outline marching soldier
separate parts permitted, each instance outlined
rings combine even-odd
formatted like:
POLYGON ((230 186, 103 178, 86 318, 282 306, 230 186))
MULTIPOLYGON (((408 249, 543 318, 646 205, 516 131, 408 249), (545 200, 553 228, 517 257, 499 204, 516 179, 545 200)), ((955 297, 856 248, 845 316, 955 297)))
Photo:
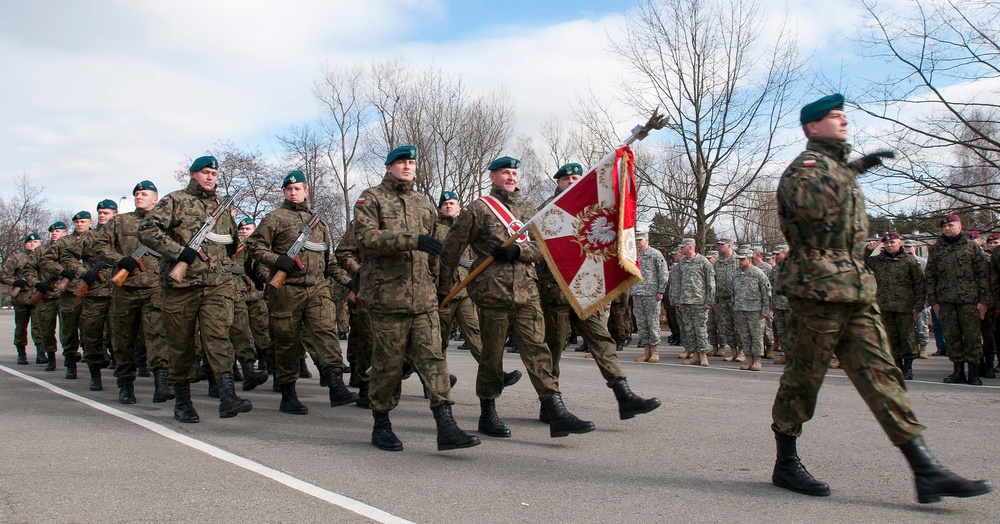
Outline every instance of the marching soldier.
MULTIPOLYGON (((59 338, 63 353, 67 379, 77 379, 77 363, 83 358, 79 351, 80 343, 80 318, 83 308, 82 299, 71 291, 79 288, 83 283, 79 278, 81 274, 74 270, 63 266, 63 262, 66 258, 66 253, 71 246, 75 246, 82 241, 84 233, 88 231, 93 223, 91 215, 88 211, 80 211, 71 218, 75 228, 73 233, 62 237, 43 252, 40 267, 43 273, 56 276, 60 279, 54 287, 60 291, 58 303, 59 338)), ((50 368, 55 365, 50 361, 50 368)))
POLYGON ((873 272, 877 282, 876 298, 895 362, 902 372, 905 380, 913 380, 912 363, 918 354, 914 339, 913 319, 923 308, 925 301, 925 282, 924 273, 916 259, 902 249, 901 236, 896 232, 889 232, 879 241, 870 242, 865 251, 867 267, 873 272), (883 250, 877 255, 871 255, 880 242, 883 250))
MULTIPOLYGON (((251 282, 248 287, 246 303, 249 327, 251 335, 259 370, 265 371, 265 377, 261 383, 265 382, 270 363, 267 359, 273 360, 273 356, 267 357, 272 353, 269 326, 269 314, 263 292, 267 280, 263 270, 259 269, 251 257, 247 256, 244 270, 251 282)), ((238 224, 238 234, 243 245, 256 229, 256 224, 252 218, 246 217, 238 224)), ((244 372, 244 382, 248 374, 244 372)), ((244 389, 248 386, 245 381, 244 389)), ((247 253, 244 246, 243 253, 247 253)))
MULTIPOLYGON (((35 306, 31 299, 34 289, 29 283, 29 279, 36 279, 34 271, 30 269, 29 262, 33 252, 41 245, 41 237, 36 233, 29 233, 24 239, 24 252, 16 254, 5 261, 0 279, 2 283, 12 286, 12 299, 15 321, 14 338, 13 343, 16 349, 18 365, 28 365, 26 349, 29 323, 34 313, 35 306)), ((33 335, 35 329, 33 324, 33 335)))
POLYGON ((357 407, 370 410, 370 382, 371 376, 368 371, 372 366, 372 357, 373 335, 367 310, 358 297, 360 290, 360 270, 362 266, 361 254, 354 234, 352 221, 336 248, 335 253, 338 264, 351 276, 350 289, 347 299, 349 311, 348 358, 351 362, 352 372, 358 380, 358 398, 356 402, 357 407))
POLYGON ((44 256, 45 252, 53 247, 59 239, 67 235, 67 225, 61 221, 57 221, 49 226, 50 240, 49 244, 37 248, 32 254, 28 261, 30 269, 29 276, 33 276, 28 283, 34 287, 40 299, 35 308, 35 314, 32 320, 32 332, 34 336, 37 324, 38 337, 34 339, 36 344, 36 364, 46 364, 45 371, 56 371, 55 355, 57 350, 56 331, 56 322, 60 292, 54 283, 59 279, 59 275, 49 273, 43 269, 45 262, 44 256))
POLYGON ((266 382, 268 378, 268 373, 255 371, 256 354, 254 350, 255 339, 249 312, 249 299, 252 292, 259 292, 254 285, 247 270, 249 257, 245 245, 247 236, 244 234, 246 222, 253 224, 253 219, 247 218, 239 222, 237 231, 239 240, 236 252, 231 256, 233 264, 230 269, 237 292, 234 301, 234 310, 233 323, 230 329, 230 339, 234 348, 235 361, 234 376, 236 381, 240 379, 236 372, 242 370, 242 391, 249 391, 266 382))
POLYGON ((769 317, 771 288, 769 279, 759 267, 755 267, 752 262, 753 253, 749 251, 741 251, 736 254, 738 269, 732 277, 733 306, 734 322, 739 333, 739 337, 750 354, 745 364, 739 368, 742 370, 761 371, 761 360, 764 354, 763 331, 763 324, 769 317))

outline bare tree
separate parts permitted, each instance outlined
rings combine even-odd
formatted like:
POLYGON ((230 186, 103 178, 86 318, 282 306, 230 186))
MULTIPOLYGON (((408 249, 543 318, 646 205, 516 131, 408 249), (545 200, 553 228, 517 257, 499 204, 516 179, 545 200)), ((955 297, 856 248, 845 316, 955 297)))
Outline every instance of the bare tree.
POLYGON ((777 186, 777 178, 761 177, 736 200, 730 207, 729 213, 732 220, 732 229, 735 233, 735 241, 739 243, 747 243, 759 245, 765 249, 770 249, 785 240, 781 232, 775 195, 777 186))
POLYGON ((44 233, 46 227, 51 216, 45 208, 46 199, 43 195, 44 187, 36 186, 28 174, 23 172, 16 176, 11 185, 11 195, 4 197, 0 197, 0 263, 5 263, 10 256, 22 250, 24 237, 31 232, 44 233))

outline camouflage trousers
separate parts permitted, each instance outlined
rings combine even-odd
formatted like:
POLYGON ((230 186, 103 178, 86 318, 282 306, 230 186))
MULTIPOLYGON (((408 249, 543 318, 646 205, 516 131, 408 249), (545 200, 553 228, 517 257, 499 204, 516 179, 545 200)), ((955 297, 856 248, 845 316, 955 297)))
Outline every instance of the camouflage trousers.
POLYGON ((676 307, 670 304, 666 294, 661 304, 665 311, 665 315, 667 319, 668 327, 672 334, 680 335, 680 327, 677 315, 676 307))
POLYGON ((709 350, 706 324, 707 316, 707 310, 700 304, 695 304, 691 305, 682 305, 678 312, 678 317, 681 325, 682 339, 683 348, 693 351, 700 352, 706 352, 709 350))
POLYGON ((774 319, 774 329, 776 341, 779 347, 783 350, 788 347, 788 323, 790 312, 788 309, 774 309, 772 312, 774 319))
POLYGON ((622 340, 630 337, 633 329, 633 319, 629 305, 629 301, 626 299, 621 301, 617 300, 613 301, 610 308, 607 328, 612 338, 616 340, 622 340))
POLYGON ((925 346, 929 345, 929 332, 928 325, 931 314, 931 308, 924 308, 917 316, 914 322, 915 340, 916 344, 925 346))
POLYGON ((86 364, 101 364, 104 360, 107 341, 105 337, 105 329, 111 304, 111 297, 95 297, 85 296, 82 300, 82 311, 80 317, 80 323, 82 335, 83 357, 86 364))
POLYGON ((718 326, 714 308, 707 311, 706 326, 709 344, 712 346, 724 345, 724 338, 721 338, 718 332, 718 326))
POLYGON ((280 289, 270 289, 265 293, 270 315, 269 327, 272 340, 272 349, 275 355, 275 379, 279 385, 297 382, 299 376, 300 363, 308 346, 320 372, 326 373, 333 369, 343 369, 344 361, 336 328, 335 312, 330 291, 330 280, 325 280, 317 285, 309 286, 286 284, 280 289))
POLYGON ((736 326, 732 300, 721 300, 714 305, 712 311, 715 315, 719 340, 718 345, 723 346, 728 345, 732 348, 743 347, 739 341, 739 334, 736 326))
POLYGON ((53 299, 43 298, 35 307, 32 316, 32 338, 36 346, 41 348, 47 352, 57 352, 56 330, 57 326, 58 304, 58 299, 53 299))
POLYGON ((233 345, 235 358, 237 363, 253 362, 257 359, 254 350, 254 341, 250 326, 249 311, 244 293, 239 293, 237 297, 234 301, 234 310, 233 323, 229 329, 230 339, 233 345))
POLYGON ((59 341, 62 348, 62 352, 64 356, 74 355, 78 352, 80 345, 80 317, 82 313, 83 307, 82 299, 76 296, 70 291, 62 292, 58 301, 59 335, 59 341))
POLYGON ((997 353, 996 340, 995 336, 996 324, 996 319, 995 314, 996 310, 991 308, 987 310, 986 317, 981 322, 982 343, 983 351, 982 349, 983 357, 991 360, 997 353))
POLYGON ((247 301, 249 324, 254 346, 259 349, 268 351, 271 347, 271 341, 269 329, 269 314, 266 301, 261 299, 256 300, 247 301))
POLYGON ((789 321, 787 359, 772 409, 772 431, 797 438, 802 433, 802 425, 813 417, 818 393, 833 355, 837 356, 845 372, 893 444, 897 446, 911 442, 923 430, 911 408, 910 401, 901 372, 891 360, 888 341, 877 304, 822 302, 790 298, 791 312, 789 321))
POLYGON ((336 311, 336 324, 338 333, 347 333, 349 330, 349 313, 346 299, 342 297, 335 297, 333 298, 336 311))
POLYGON ((750 355, 763 356, 763 331, 764 324, 768 319, 761 319, 761 312, 759 311, 733 311, 734 321, 742 343, 741 345, 750 355))
POLYGON ((635 321, 638 329, 639 344, 656 346, 659 344, 661 336, 660 321, 660 303, 655 296, 639 296, 633 295, 635 321))
POLYGON ((120 287, 113 291, 110 315, 112 322, 112 333, 114 353, 117 364, 114 375, 120 378, 136 378, 136 362, 144 352, 147 356, 149 368, 154 370, 167 368, 168 358, 168 350, 161 320, 161 292, 159 288, 120 287))
POLYGON ((439 309, 441 336, 441 348, 443 352, 447 349, 449 336, 455 321, 457 320, 459 328, 473 357, 478 364, 481 358, 481 346, 482 348, 480 325, 473 301, 467 295, 462 298, 456 298, 449 302, 444 309, 439 309))
POLYGON ((762 321, 762 329, 763 343, 765 347, 769 347, 773 346, 774 342, 774 335, 772 322, 770 316, 762 321))
POLYGON ((553 373, 556 378, 560 377, 559 364, 563 350, 571 329, 581 335, 609 388, 626 377, 621 368, 616 349, 617 345, 605 326, 603 316, 600 312, 592 314, 586 319, 581 319, 568 304, 543 304, 542 309, 545 322, 545 341, 551 353, 553 373))
POLYGON ((35 308, 32 306, 21 304, 13 304, 15 323, 13 343, 16 347, 28 346, 28 328, 35 308))
POLYGON ((540 400, 544 400, 554 394, 559 393, 558 378, 553 372, 551 352, 544 341, 544 319, 538 303, 508 308, 479 308, 479 317, 482 334, 482 352, 477 375, 476 392, 480 399, 492 400, 500 396, 503 390, 503 362, 504 344, 509 333, 513 338, 519 355, 540 400))
POLYGON ((417 314, 389 314, 381 312, 369 315, 373 334, 372 373, 370 380, 369 393, 372 411, 387 413, 398 405, 399 400, 404 360, 410 362, 426 388, 432 409, 441 405, 451 405, 449 372, 445 358, 440 348, 440 329, 437 311, 417 314))
POLYGON ((888 312, 882 311, 882 319, 890 345, 892 355, 894 359, 913 359, 917 358, 917 350, 914 340, 913 312, 888 312))
POLYGON ((347 348, 348 359, 355 373, 361 381, 369 381, 368 369, 372 366, 372 354, 373 336, 368 314, 366 310, 353 303, 349 305, 349 315, 350 327, 347 348))
POLYGON ((983 354, 981 338, 981 322, 976 304, 941 303, 938 313, 948 350, 948 357, 953 362, 978 363, 983 354))
POLYGON ((198 349, 195 342, 196 333, 200 333, 200 348, 210 369, 218 373, 225 373, 233 367, 234 351, 229 336, 229 330, 233 320, 233 298, 237 291, 231 282, 217 286, 195 286, 183 288, 161 287, 161 322, 168 348, 168 382, 172 384, 193 380, 195 359, 198 349))

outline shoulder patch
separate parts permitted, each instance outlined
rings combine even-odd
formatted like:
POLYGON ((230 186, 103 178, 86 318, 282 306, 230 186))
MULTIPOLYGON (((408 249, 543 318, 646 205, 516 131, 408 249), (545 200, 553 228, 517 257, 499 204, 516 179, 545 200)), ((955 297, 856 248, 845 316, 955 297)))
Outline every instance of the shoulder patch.
POLYGON ((816 166, 817 162, 816 160, 810 159, 811 160, 806 160, 802 162, 803 167, 812 167, 816 166))
POLYGON ((466 207, 462 207, 464 208, 461 208, 460 212, 463 213, 463 214, 468 212, 468 208, 466 207))
POLYGON ((366 199, 363 197, 361 197, 356 200, 356 204, 361 204, 365 203, 366 199))

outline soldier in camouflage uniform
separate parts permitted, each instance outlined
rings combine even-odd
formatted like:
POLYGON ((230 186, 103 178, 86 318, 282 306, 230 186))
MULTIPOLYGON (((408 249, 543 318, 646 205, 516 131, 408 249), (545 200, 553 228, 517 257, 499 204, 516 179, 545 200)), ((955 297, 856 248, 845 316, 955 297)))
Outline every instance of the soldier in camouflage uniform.
MULTIPOLYGON (((681 326, 678 319, 677 306, 671 302, 671 296, 676 294, 675 288, 680 282, 680 262, 682 259, 679 248, 675 248, 669 253, 668 272, 668 290, 660 304, 667 309, 665 313, 671 334, 668 338, 668 344, 681 345, 683 335, 681 326)), ((677 358, 687 358, 682 352, 677 358)))
MULTIPOLYGON (((488 167, 491 186, 490 194, 477 200, 456 220, 446 239, 442 261, 443 283, 451 284, 465 246, 471 246, 474 267, 491 258, 492 262, 468 286, 469 294, 478 307, 483 347, 477 378, 476 392, 481 404, 479 432, 493 437, 510 437, 510 431, 497 415, 495 401, 503 391, 503 346, 508 334, 512 335, 518 351, 549 420, 551 437, 561 437, 573 433, 585 433, 594 430, 594 425, 572 415, 564 406, 552 365, 552 355, 544 340, 544 325, 534 264, 543 262, 541 250, 524 232, 509 247, 502 246, 537 211, 523 201, 517 187, 519 160, 509 157, 502 157, 493 161, 488 167)), ((451 291, 450 284, 437 290, 443 295, 451 291)))
MULTIPOLYGON (((767 312, 769 316, 763 323, 763 331, 764 359, 773 359, 774 338, 772 322, 770 321, 770 312, 767 312)), ((754 266, 759 268, 765 275, 769 275, 774 266, 766 261, 767 258, 761 247, 753 247, 753 258, 752 262, 754 266)))
MULTIPOLYGON (((268 371, 272 374, 273 354, 269 327, 270 317, 263 291, 265 287, 267 278, 267 270, 254 262, 252 258, 248 257, 244 269, 251 282, 247 294, 247 312, 249 325, 259 370, 268 371)), ((246 240, 256 230, 256 223, 248 217, 242 220, 238 226, 238 231, 241 241, 245 245, 246 240)))
POLYGON ((734 321, 740 337, 750 354, 745 364, 739 368, 743 370, 760 371, 764 353, 763 336, 763 323, 769 319, 771 287, 769 279, 759 267, 755 267, 752 262, 753 253, 749 251, 742 251, 736 254, 738 262, 738 270, 732 277, 734 321))
MULTIPOLYGON (((74 231, 55 242, 42 253, 40 261, 41 273, 58 276, 60 280, 56 285, 60 292, 58 301, 59 339, 62 350, 67 379, 77 379, 77 363, 83 358, 79 351, 80 343, 80 316, 83 310, 83 300, 72 292, 84 284, 79 278, 82 274, 71 269, 63 267, 64 255, 71 246, 75 246, 82 241, 84 233, 90 230, 93 222, 89 211, 81 211, 73 216, 74 231)), ((50 361, 50 366, 55 365, 50 361)))
POLYGON ((990 302, 988 311, 983 320, 983 359, 980 370, 980 376, 984 378, 996 378, 996 369, 993 363, 997 354, 998 344, 1000 344, 1000 323, 998 319, 1000 315, 1000 248, 1000 233, 993 233, 988 236, 985 248, 988 252, 990 280, 990 302))
POLYGON ((46 363, 45 371, 56 371, 56 363, 55 356, 57 349, 56 333, 59 297, 61 293, 55 284, 59 278, 59 274, 51 274, 44 270, 46 251, 53 248, 57 241, 67 235, 67 225, 61 221, 57 221, 49 226, 50 240, 49 244, 36 248, 29 258, 28 263, 30 269, 28 283, 36 289, 31 300, 36 294, 40 296, 40 301, 36 304, 32 324, 33 338, 36 344, 36 364, 46 363), (34 337, 37 328, 38 337, 34 337))
POLYGON ((612 301, 610 307, 607 328, 609 333, 616 342, 616 349, 620 353, 631 340, 631 334, 634 326, 630 304, 630 292, 627 290, 612 301))
POLYGON ((636 231, 636 244, 642 281, 630 289, 634 306, 634 314, 638 328, 639 342, 644 347, 644 354, 636 358, 636 362, 659 363, 658 346, 661 338, 660 319, 660 304, 663 298, 663 291, 667 288, 669 276, 667 264, 661 252, 649 246, 648 231, 636 231))
MULTIPOLYGON (((713 356, 720 345, 724 345, 724 340, 723 336, 720 332, 715 313, 715 307, 708 310, 706 325, 708 337, 708 342, 713 349, 709 352, 708 356, 713 356)), ((705 257, 713 267, 713 269, 719 257, 719 252, 713 250, 705 253, 705 257)))
POLYGON ((352 221, 335 250, 336 261, 352 277, 350 290, 347 297, 350 327, 348 338, 348 359, 351 363, 354 376, 358 378, 358 398, 356 402, 357 407, 366 409, 370 408, 370 375, 368 371, 372 366, 373 335, 368 313, 362 302, 357 299, 360 289, 360 270, 362 266, 362 259, 353 229, 352 221))
POLYGON ((35 305, 30 299, 34 291, 28 281, 29 277, 37 280, 29 266, 30 255, 41 245, 41 237, 36 233, 30 233, 24 237, 24 252, 15 254, 4 261, 0 282, 12 286, 12 303, 14 311, 15 325, 13 343, 16 349, 18 365, 28 365, 26 349, 29 323, 34 313, 35 305), (14 293, 14 288, 20 291, 14 293))
POLYGON ((185 189, 172 192, 161 199, 147 215, 137 231, 139 242, 161 254, 162 311, 161 320, 170 351, 168 359, 168 382, 175 388, 174 418, 183 423, 195 423, 200 420, 190 398, 190 383, 193 379, 196 350, 195 337, 198 331, 210 369, 216 370, 220 399, 219 410, 220 418, 228 418, 252 410, 252 402, 237 397, 231 370, 234 363, 234 350, 228 334, 233 321, 235 288, 231 272, 232 256, 238 246, 236 226, 229 212, 223 212, 200 248, 208 260, 202 260, 198 250, 187 245, 222 203, 217 193, 218 162, 213 156, 196 158, 189 169, 191 180, 185 189), (178 281, 169 274, 179 261, 188 265, 186 272, 178 281))
POLYGON ((745 362, 744 346, 740 343, 734 321, 733 304, 733 291, 732 287, 733 277, 738 269, 738 263, 734 253, 732 240, 722 237, 718 242, 719 258, 713 266, 715 277, 716 300, 712 310, 715 315, 719 333, 719 345, 714 347, 708 356, 725 356, 725 345, 729 344, 731 355, 723 360, 728 361, 745 362))
POLYGON ((925 271, 928 301, 940 319, 948 348, 948 355, 954 366, 954 372, 943 380, 947 383, 966 383, 972 385, 981 385, 979 366, 982 355, 981 321, 985 316, 990 302, 989 289, 989 265, 986 255, 976 242, 969 239, 963 232, 960 217, 951 213, 941 221, 942 233, 935 244, 931 246, 925 271), (964 371, 968 364, 968 376, 964 371))
POLYGON ((161 321, 160 254, 154 251, 137 258, 131 257, 141 245, 137 237, 138 227, 158 200, 157 188, 151 181, 143 180, 133 188, 135 211, 117 215, 100 228, 95 238, 93 248, 99 258, 113 267, 115 273, 124 270, 127 276, 120 286, 113 288, 111 302, 112 339, 117 365, 114 372, 120 387, 131 386, 135 381, 140 352, 145 348, 149 366, 153 370, 154 384, 153 403, 160 403, 176 398, 173 390, 167 383, 168 349, 161 321), (140 260, 145 270, 140 270, 140 260))
POLYGON ((283 178, 282 189, 284 200, 281 206, 267 215, 246 242, 248 252, 256 263, 272 270, 272 276, 279 271, 288 275, 280 289, 270 285, 265 294, 270 315, 270 331, 275 359, 275 379, 281 393, 280 411, 291 414, 303 415, 308 413, 308 408, 298 400, 296 386, 300 373, 300 366, 306 344, 314 350, 320 372, 325 377, 331 407, 356 402, 357 395, 347 389, 343 381, 344 361, 338 338, 329 277, 345 285, 351 281, 350 276, 337 265, 331 254, 329 227, 321 219, 311 231, 295 259, 287 254, 314 215, 308 206, 308 189, 305 175, 300 171, 293 171, 283 178))
POLYGON ((787 361, 788 341, 787 332, 790 307, 787 297, 775 289, 776 282, 788 253, 788 244, 780 244, 774 248, 775 264, 768 276, 771 287, 771 303, 774 322, 775 340, 778 348, 786 354, 779 358, 775 359, 774 364, 783 365, 787 361))
MULTIPOLYGON (((919 359, 929 359, 927 347, 929 343, 929 331, 928 326, 931 315, 931 309, 927 304, 925 300, 921 310, 914 320, 915 342, 917 345, 919 359)), ((921 271, 925 271, 927 261, 926 258, 917 255, 917 243, 913 240, 908 239, 903 242, 904 250, 909 254, 914 256, 921 268, 921 271)))
POLYGON ((914 332, 913 320, 925 303, 925 284, 924 273, 916 259, 902 249, 901 236, 895 232, 889 232, 880 240, 869 243, 865 251, 867 267, 875 276, 877 283, 876 299, 880 309, 883 325, 886 329, 895 363, 903 371, 904 379, 912 380, 912 362, 918 356, 913 336, 914 332), (882 250, 877 256, 872 254, 881 242, 882 250))
POLYGON ((943 496, 974 496, 992 491, 987 481, 968 481, 941 467, 929 452, 920 434, 923 429, 912 411, 901 372, 891 361, 886 336, 875 301, 875 278, 864 265, 864 242, 869 230, 863 195, 856 177, 893 154, 881 151, 848 163, 851 147, 846 141, 848 133, 842 94, 827 96, 802 108, 800 119, 808 141, 807 150, 798 156, 782 175, 777 192, 779 222, 791 249, 777 281, 777 290, 789 297, 791 308, 788 357, 772 409, 772 429, 776 435, 777 457, 771 481, 777 486, 808 495, 829 496, 830 486, 814 478, 803 466, 796 452, 796 440, 815 409, 817 395, 833 352, 839 354, 843 368, 891 440, 903 453, 914 472, 919 503, 935 502, 943 496))
POLYGON ((237 228, 239 243, 236 252, 231 256, 233 263, 230 268, 237 294, 234 298, 234 313, 233 322, 230 328, 230 339, 233 345, 237 368, 233 371, 242 370, 242 390, 249 391, 266 382, 268 378, 268 373, 255 371, 254 366, 256 360, 254 331, 249 313, 249 302, 251 294, 257 294, 258 301, 262 294, 256 287, 250 276, 252 269, 248 270, 251 266, 245 241, 254 229, 245 228, 246 225, 254 225, 253 219, 248 217, 240 221, 237 228))
POLYGON ((369 312, 374 340, 372 361, 373 367, 369 394, 374 421, 372 444, 384 450, 399 451, 403 445, 392 430, 388 414, 398 404, 404 359, 409 361, 423 382, 437 426, 438 451, 472 447, 480 444, 478 437, 466 433, 456 426, 451 409, 449 372, 441 346, 437 294, 439 259, 443 246, 435 237, 437 211, 425 196, 413 190, 418 150, 412 146, 401 146, 389 152, 385 160, 386 172, 381 184, 364 190, 354 206, 354 234, 364 261, 360 269, 360 299, 369 312))
POLYGON ((697 254, 695 240, 691 238, 683 238, 680 244, 680 252, 683 257, 679 267, 680 279, 676 286, 671 288, 671 302, 677 304, 679 320, 682 326, 684 352, 690 356, 682 364, 708 366, 707 312, 715 302, 715 277, 713 267, 704 256, 697 254))

